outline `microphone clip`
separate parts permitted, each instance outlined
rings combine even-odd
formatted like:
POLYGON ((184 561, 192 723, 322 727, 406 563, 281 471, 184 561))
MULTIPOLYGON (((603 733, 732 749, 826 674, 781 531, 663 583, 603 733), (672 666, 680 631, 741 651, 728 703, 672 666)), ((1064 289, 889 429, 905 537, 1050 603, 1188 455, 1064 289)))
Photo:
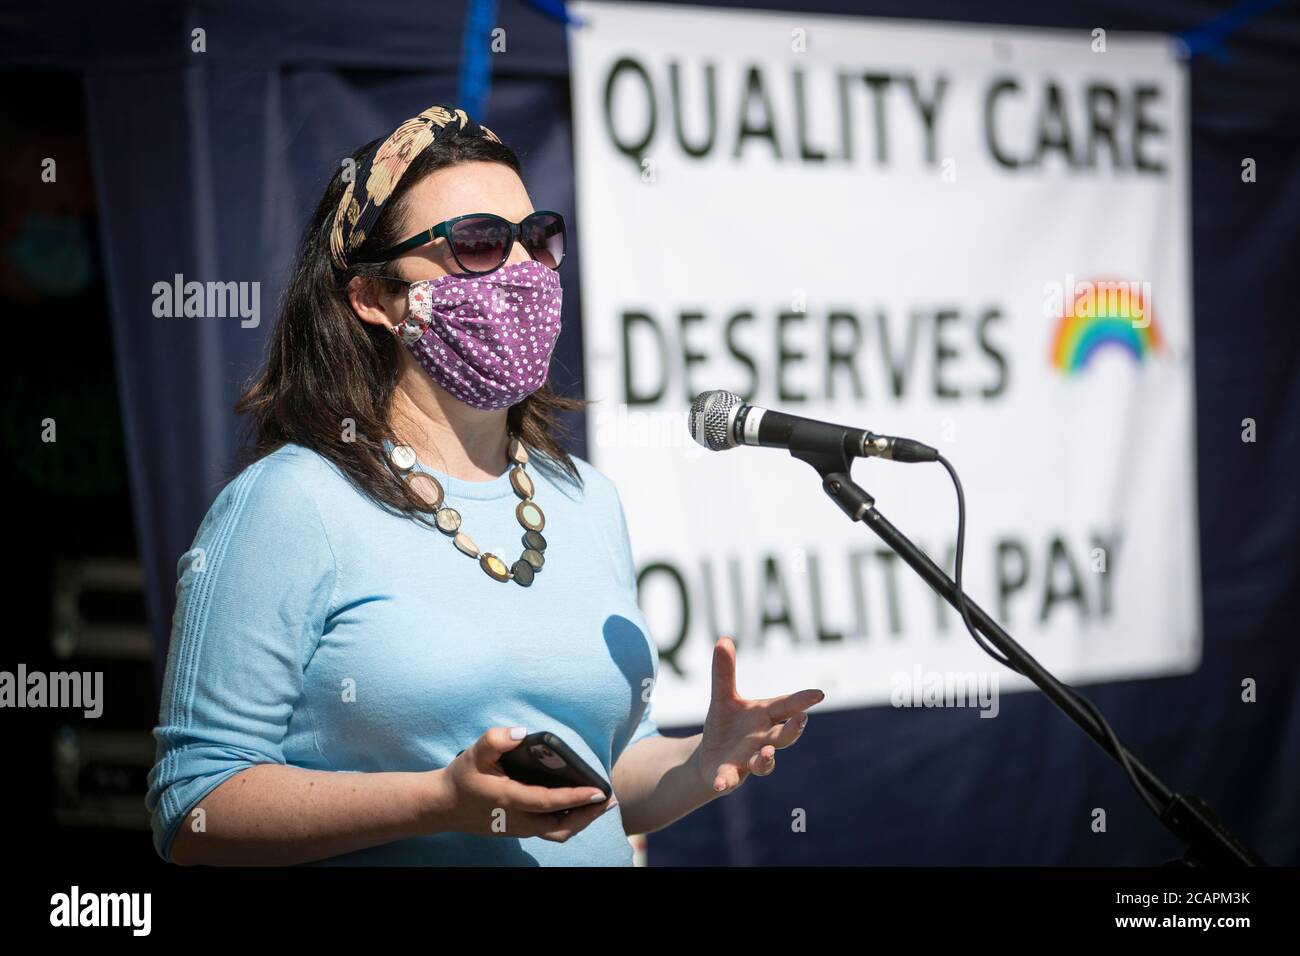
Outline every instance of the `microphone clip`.
MULTIPOLYGON (((822 476, 822 489, 852 521, 860 521, 874 506, 874 498, 851 479, 851 461, 858 456, 856 448, 850 450, 854 443, 849 429, 843 429, 843 440, 831 442, 821 441, 801 441, 793 434, 789 446, 790 455, 809 464, 822 476)), ((866 444, 865 440, 861 446, 865 453, 866 444)))

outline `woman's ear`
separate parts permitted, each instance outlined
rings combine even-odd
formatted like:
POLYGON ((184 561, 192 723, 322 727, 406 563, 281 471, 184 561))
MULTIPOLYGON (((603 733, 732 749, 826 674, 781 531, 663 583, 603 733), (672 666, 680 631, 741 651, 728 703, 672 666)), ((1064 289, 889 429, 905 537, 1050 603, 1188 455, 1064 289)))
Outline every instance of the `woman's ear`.
POLYGON ((369 278, 355 276, 350 279, 347 288, 347 296, 354 313, 364 321, 390 329, 402 321, 400 298, 388 290, 386 284, 369 278))

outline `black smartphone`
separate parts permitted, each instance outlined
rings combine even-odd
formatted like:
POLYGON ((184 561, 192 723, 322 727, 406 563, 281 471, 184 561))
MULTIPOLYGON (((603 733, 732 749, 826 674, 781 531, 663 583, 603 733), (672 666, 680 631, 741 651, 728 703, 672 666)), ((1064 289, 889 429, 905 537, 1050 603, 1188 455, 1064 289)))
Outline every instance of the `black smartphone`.
POLYGON ((564 787, 593 787, 600 790, 608 801, 613 792, 608 782, 594 770, 559 737, 549 732, 540 731, 527 735, 517 746, 500 757, 500 764, 510 778, 522 783, 553 788, 564 787))

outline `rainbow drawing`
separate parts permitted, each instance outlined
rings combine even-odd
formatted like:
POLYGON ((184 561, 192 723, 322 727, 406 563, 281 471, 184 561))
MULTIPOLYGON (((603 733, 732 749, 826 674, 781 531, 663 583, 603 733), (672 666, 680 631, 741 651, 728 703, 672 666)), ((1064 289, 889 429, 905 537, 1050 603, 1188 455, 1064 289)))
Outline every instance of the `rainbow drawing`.
POLYGON ((1149 292, 1144 296, 1144 283, 1102 279, 1071 285, 1075 295, 1066 305, 1065 313, 1059 320, 1051 343, 1050 362, 1062 374, 1073 375, 1085 368, 1098 351, 1112 346, 1130 353, 1135 362, 1142 363, 1148 355, 1164 350, 1164 343, 1148 300, 1149 292))

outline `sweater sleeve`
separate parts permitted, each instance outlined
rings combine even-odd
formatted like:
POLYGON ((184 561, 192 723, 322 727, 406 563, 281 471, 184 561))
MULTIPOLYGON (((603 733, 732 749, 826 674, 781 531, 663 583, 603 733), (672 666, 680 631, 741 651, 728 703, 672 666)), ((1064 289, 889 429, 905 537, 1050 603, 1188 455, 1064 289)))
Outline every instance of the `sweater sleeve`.
MULTIPOLYGON (((639 606, 635 566, 625 514, 617 488, 611 484, 614 496, 614 507, 618 521, 618 537, 615 544, 620 579, 630 591, 633 604, 639 606)), ((648 695, 638 724, 624 749, 647 737, 661 734, 656 722, 651 716, 652 697, 648 695)), ((646 635, 653 657, 652 663, 656 680, 658 675, 659 663, 657 644, 649 633, 644 617, 638 612, 639 623, 646 635)), ((654 684, 649 687, 652 693, 654 684)))
POLYGON ((179 560, 174 613, 156 738, 156 761, 149 774, 146 799, 156 852, 170 863, 173 838, 196 804, 221 783, 252 765, 285 762, 282 745, 293 710, 302 693, 304 669, 324 629, 337 585, 337 565, 318 510, 292 474, 293 457, 268 456, 247 467, 220 492, 201 524, 191 547, 179 560))
POLYGON ((655 721, 651 716, 652 701, 648 701, 637 728, 634 732, 627 745, 628 747, 647 737, 658 735, 662 735, 655 721))

